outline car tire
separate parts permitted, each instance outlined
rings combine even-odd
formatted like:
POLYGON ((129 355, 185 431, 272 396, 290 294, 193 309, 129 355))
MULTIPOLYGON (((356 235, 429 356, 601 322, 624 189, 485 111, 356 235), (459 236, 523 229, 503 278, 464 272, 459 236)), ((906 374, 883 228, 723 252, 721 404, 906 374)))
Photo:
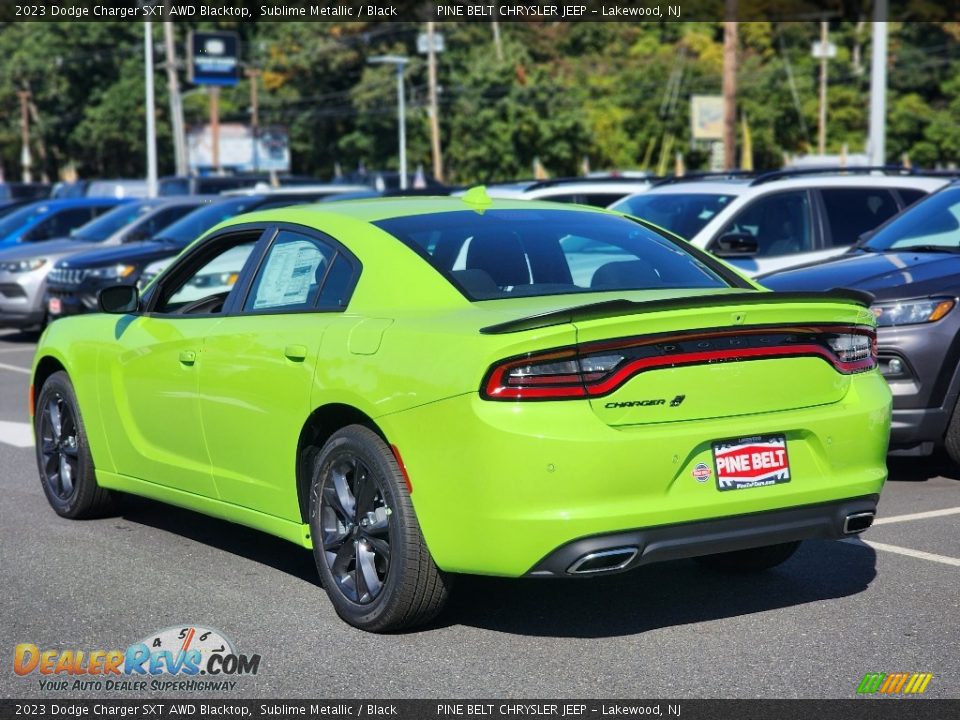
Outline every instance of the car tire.
POLYGON ((349 624, 366 631, 379 633, 392 632, 426 624, 441 611, 449 595, 451 576, 437 568, 424 541, 414 510, 405 477, 394 455, 381 437, 366 426, 352 425, 335 432, 314 459, 309 500, 309 521, 315 559, 323 585, 338 615, 349 624))
POLYGON ((42 386, 36 404, 34 424, 38 470, 42 487, 50 505, 59 516, 74 519, 86 519, 111 514, 115 508, 115 497, 110 491, 100 487, 96 481, 95 470, 74 388, 65 372, 59 371, 50 376, 42 386))
POLYGON ((782 564, 792 556, 800 545, 800 541, 785 543, 697 557, 696 561, 705 567, 726 572, 743 573, 761 572, 782 564))
POLYGON ((956 404, 944 435, 944 447, 948 455, 953 462, 960 465, 960 399, 956 404))

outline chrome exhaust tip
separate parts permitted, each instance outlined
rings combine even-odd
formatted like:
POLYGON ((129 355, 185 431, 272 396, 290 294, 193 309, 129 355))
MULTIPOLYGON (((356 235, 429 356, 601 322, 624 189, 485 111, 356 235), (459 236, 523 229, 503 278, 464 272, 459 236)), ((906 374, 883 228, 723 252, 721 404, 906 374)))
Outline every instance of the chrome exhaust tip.
POLYGON ((843 534, 848 535, 857 534, 869 528, 873 523, 876 512, 871 511, 867 512, 857 513, 846 516, 843 526, 843 534))
POLYGON ((635 559, 639 552, 637 547, 624 547, 609 550, 590 553, 578 558, 567 570, 567 574, 590 574, 616 571, 624 569, 635 559))

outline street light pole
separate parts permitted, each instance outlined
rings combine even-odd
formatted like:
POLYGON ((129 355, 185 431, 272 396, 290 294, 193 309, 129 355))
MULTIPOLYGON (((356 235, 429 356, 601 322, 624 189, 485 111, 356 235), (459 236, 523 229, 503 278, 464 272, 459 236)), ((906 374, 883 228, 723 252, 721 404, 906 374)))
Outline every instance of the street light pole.
POLYGON ((396 67, 397 90, 398 125, 399 158, 400 168, 400 189, 404 190, 408 188, 407 177, 406 139, 405 114, 404 71, 409 58, 402 56, 394 56, 386 55, 372 57, 367 60, 372 64, 392 64, 396 67))
POLYGON ((144 25, 145 81, 146 91, 146 128, 147 162, 147 196, 152 198, 157 196, 157 165, 156 144, 154 78, 152 22, 145 20, 144 25))
POLYGON ((888 13, 888 0, 876 0, 874 5, 875 13, 873 28, 869 129, 868 147, 871 165, 880 166, 886 163, 885 141, 886 127, 886 110, 888 31, 887 17, 888 13))

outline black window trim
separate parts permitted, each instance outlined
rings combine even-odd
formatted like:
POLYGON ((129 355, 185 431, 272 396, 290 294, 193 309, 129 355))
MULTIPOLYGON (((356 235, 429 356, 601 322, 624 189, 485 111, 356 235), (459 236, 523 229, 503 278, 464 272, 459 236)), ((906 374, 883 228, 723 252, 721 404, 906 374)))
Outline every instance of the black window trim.
POLYGON ((313 228, 293 223, 279 222, 272 223, 268 229, 270 234, 263 249, 256 259, 255 265, 236 299, 236 303, 231 303, 230 315, 252 316, 269 315, 280 315, 304 313, 341 313, 347 310, 362 271, 362 264, 356 256, 340 242, 328 234, 313 228), (333 254, 320 284, 316 299, 310 307, 279 307, 244 310, 245 305, 253 288, 253 283, 283 229, 326 244, 332 248, 333 254), (324 290, 335 262, 341 257, 350 264, 352 272, 345 294, 345 303, 341 306, 320 305, 324 290))
POLYGON ((345 312, 348 308, 362 271, 362 264, 356 256, 338 240, 317 229, 293 223, 279 222, 262 223, 257 222, 233 225, 206 238, 176 259, 174 263, 163 272, 163 277, 153 285, 141 304, 144 309, 136 314, 158 318, 179 319, 310 313, 345 312), (243 307, 250 292, 255 278, 281 230, 287 230, 316 239, 329 245, 335 251, 320 287, 317 299, 312 307, 276 308, 244 311, 243 307), (210 245, 230 236, 250 234, 259 230, 260 235, 221 311, 216 313, 198 313, 182 315, 176 313, 156 312, 155 307, 162 294, 162 287, 187 267, 194 264, 198 255, 203 255, 210 245), (322 291, 334 262, 340 257, 347 261, 352 269, 352 274, 345 293, 345 303, 341 306, 319 306, 322 291))

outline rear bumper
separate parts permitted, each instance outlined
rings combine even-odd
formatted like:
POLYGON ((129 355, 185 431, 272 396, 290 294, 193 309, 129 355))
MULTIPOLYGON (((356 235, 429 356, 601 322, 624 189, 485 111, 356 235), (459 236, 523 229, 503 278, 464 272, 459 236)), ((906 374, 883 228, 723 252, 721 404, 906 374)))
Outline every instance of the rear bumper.
POLYGON ((642 529, 578 539, 555 550, 536 564, 526 575, 538 577, 588 576, 594 574, 626 571, 649 563, 739 550, 807 539, 837 539, 855 535, 869 527, 876 512, 879 495, 876 494, 842 501, 642 529), (847 519, 860 517, 861 524, 848 523, 847 519))
MULTIPOLYGON (((605 425, 585 402, 491 403, 472 393, 375 418, 388 439, 400 451, 413 488, 412 500, 426 541, 438 566, 450 571, 521 577, 554 551, 580 539, 688 523, 739 518, 757 514, 879 495, 885 480, 891 402, 888 385, 877 372, 851 376, 848 392, 841 402, 792 410, 622 427, 605 425), (698 465, 713 468, 712 442, 726 438, 783 433, 787 440, 791 481, 766 487, 719 491, 713 474, 703 480, 698 465)), ((699 553, 720 552, 724 548, 699 549, 699 553)))

